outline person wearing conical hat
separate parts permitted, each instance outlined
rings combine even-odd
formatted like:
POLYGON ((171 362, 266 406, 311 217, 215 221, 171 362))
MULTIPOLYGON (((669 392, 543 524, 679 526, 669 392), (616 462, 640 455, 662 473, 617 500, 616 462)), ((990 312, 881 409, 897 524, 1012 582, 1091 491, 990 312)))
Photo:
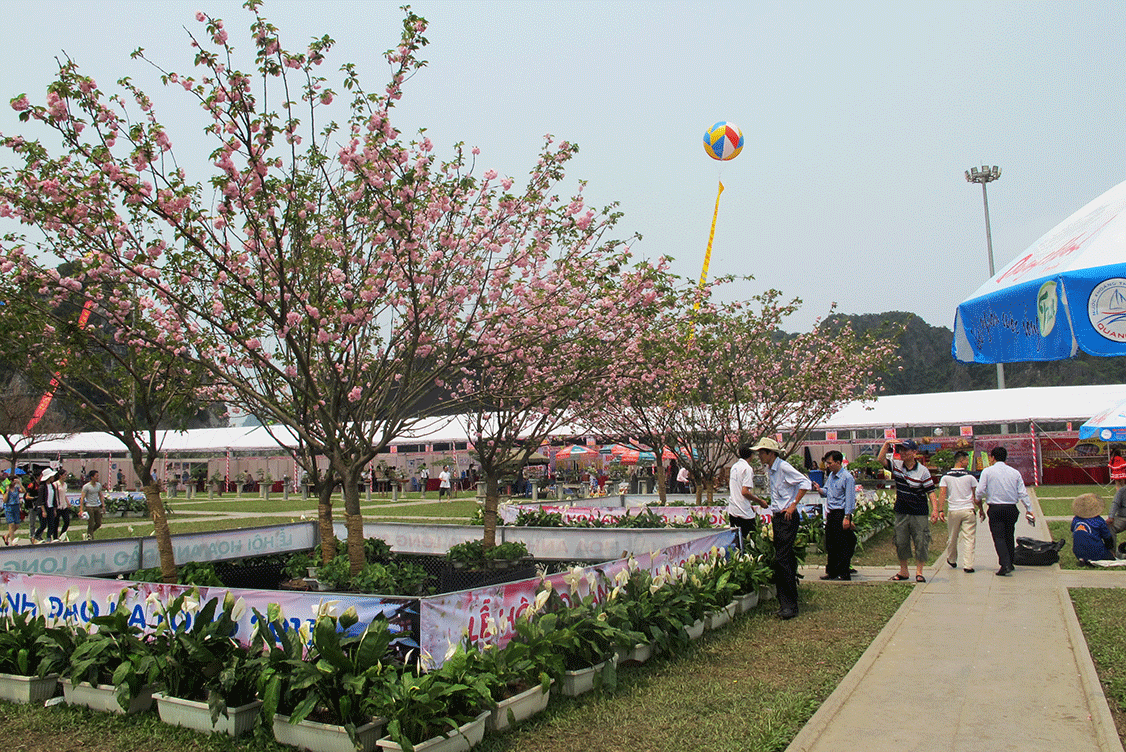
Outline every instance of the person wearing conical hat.
POLYGON ((1115 559, 1113 549, 1115 538, 1102 516, 1105 506, 1104 502, 1097 494, 1087 493, 1077 497, 1072 504, 1073 518, 1071 525, 1073 540, 1073 552, 1080 563, 1087 564, 1093 561, 1115 559))

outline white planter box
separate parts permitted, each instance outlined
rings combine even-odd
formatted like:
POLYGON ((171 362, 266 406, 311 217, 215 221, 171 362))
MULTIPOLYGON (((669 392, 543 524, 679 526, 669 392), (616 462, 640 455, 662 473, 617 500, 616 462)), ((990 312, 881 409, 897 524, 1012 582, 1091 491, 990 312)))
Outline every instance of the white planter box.
MULTIPOLYGON (((448 737, 439 736, 413 745, 415 752, 466 752, 481 742, 484 736, 485 726, 491 712, 487 711, 479 715, 475 720, 463 725, 451 732, 448 737)), ((399 744, 386 737, 378 739, 378 746, 382 749, 392 752, 401 752, 402 748, 399 744)))
MULTIPOLYGON (((561 684, 561 693, 565 696, 577 696, 592 690, 596 679, 609 661, 605 661, 589 668, 572 671, 565 671, 561 684)), ((617 657, 610 660, 616 665, 617 657)))
MULTIPOLYGON (((273 724, 274 738, 280 743, 289 745, 312 752, 356 752, 358 748, 353 745, 343 725, 324 724, 306 720, 293 724, 289 723, 289 716, 275 714, 273 724)), ((385 724, 384 719, 379 718, 356 729, 356 735, 360 745, 359 752, 374 752, 385 724)))
POLYGON ((547 707, 550 696, 550 688, 544 690, 539 684, 527 690, 497 703, 497 707, 489 714, 485 727, 490 731, 501 731, 542 711, 547 707))
POLYGON ((158 685, 145 685, 131 701, 128 709, 122 709, 115 696, 116 687, 106 684, 95 687, 85 681, 75 686, 68 680, 60 678, 60 683, 63 687, 65 701, 70 705, 79 705, 98 711, 121 714, 135 714, 147 711, 151 708, 153 700, 152 694, 158 685))
POLYGON ((54 674, 44 677, 29 677, 0 673, 0 699, 16 703, 43 703, 54 695, 58 682, 58 675, 54 674))
POLYGON ((620 660, 626 662, 631 662, 640 664, 644 663, 652 657, 653 651, 653 645, 649 643, 637 643, 629 652, 620 655, 620 660))
POLYGON ((702 618, 691 625, 685 627, 687 633, 690 639, 695 640, 700 638, 703 634, 706 625, 705 623, 705 619, 702 618))
POLYGON ((709 613, 706 618, 709 630, 716 630, 730 623, 737 607, 737 603, 733 602, 718 611, 709 613))
POLYGON ((259 700, 234 708, 228 707, 226 716, 221 714, 213 725, 211 719, 211 713, 207 703, 168 696, 162 693, 154 693, 153 698, 156 702, 159 715, 163 723, 182 727, 205 733, 221 733, 236 737, 248 733, 253 729, 260 709, 263 703, 259 700))
POLYGON ((740 613, 748 613, 755 609, 759 601, 759 595, 756 591, 736 597, 735 601, 737 605, 737 611, 740 613))

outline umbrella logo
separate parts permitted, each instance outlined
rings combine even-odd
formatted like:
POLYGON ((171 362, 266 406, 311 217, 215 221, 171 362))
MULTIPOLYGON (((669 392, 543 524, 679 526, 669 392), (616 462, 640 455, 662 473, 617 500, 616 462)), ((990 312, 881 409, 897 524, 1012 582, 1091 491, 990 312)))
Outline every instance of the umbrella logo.
POLYGON ((1115 342, 1126 342, 1126 278, 1112 278, 1104 281, 1093 289, 1088 299, 1088 317, 1093 328, 1103 337, 1115 342))
POLYGON ((1055 281, 1047 281, 1040 287, 1037 297, 1037 311, 1040 333, 1042 337, 1047 337, 1053 329, 1055 324, 1058 305, 1058 299, 1055 281))

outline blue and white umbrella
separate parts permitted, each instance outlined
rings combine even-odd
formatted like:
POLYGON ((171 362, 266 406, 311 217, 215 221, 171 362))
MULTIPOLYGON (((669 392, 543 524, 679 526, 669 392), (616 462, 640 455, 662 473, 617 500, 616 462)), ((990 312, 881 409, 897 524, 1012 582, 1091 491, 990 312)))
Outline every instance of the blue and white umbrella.
POLYGON ((1080 426, 1079 433, 1079 440, 1097 439, 1105 442, 1126 442, 1126 400, 1113 406, 1093 417, 1080 426))
POLYGON ((1058 360, 1076 356, 1080 350, 1096 356, 1126 356, 1126 181, 1114 187, 1062 222, 1001 270, 958 307, 954 324, 953 357, 962 362, 993 363, 1058 360))

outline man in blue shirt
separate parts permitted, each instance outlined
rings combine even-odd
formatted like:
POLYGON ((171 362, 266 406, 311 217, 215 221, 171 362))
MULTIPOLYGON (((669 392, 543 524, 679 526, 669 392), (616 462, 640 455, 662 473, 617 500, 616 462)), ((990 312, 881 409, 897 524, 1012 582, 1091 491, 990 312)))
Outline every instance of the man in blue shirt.
POLYGON ((855 479, 843 466, 843 454, 838 451, 829 451, 823 458, 826 474, 824 489, 816 483, 812 483, 813 490, 826 498, 825 540, 827 559, 825 575, 819 579, 851 581, 851 561, 856 545, 856 535, 852 519, 855 509, 855 479))
POLYGON ((785 621, 798 615, 797 564, 794 546, 800 522, 799 502, 811 488, 809 479, 780 457, 781 449, 777 442, 769 438, 762 438, 750 449, 757 452, 759 460, 767 470, 771 498, 767 500, 752 493, 752 500, 770 511, 775 553, 774 570, 775 582, 780 608, 778 615, 785 621))

